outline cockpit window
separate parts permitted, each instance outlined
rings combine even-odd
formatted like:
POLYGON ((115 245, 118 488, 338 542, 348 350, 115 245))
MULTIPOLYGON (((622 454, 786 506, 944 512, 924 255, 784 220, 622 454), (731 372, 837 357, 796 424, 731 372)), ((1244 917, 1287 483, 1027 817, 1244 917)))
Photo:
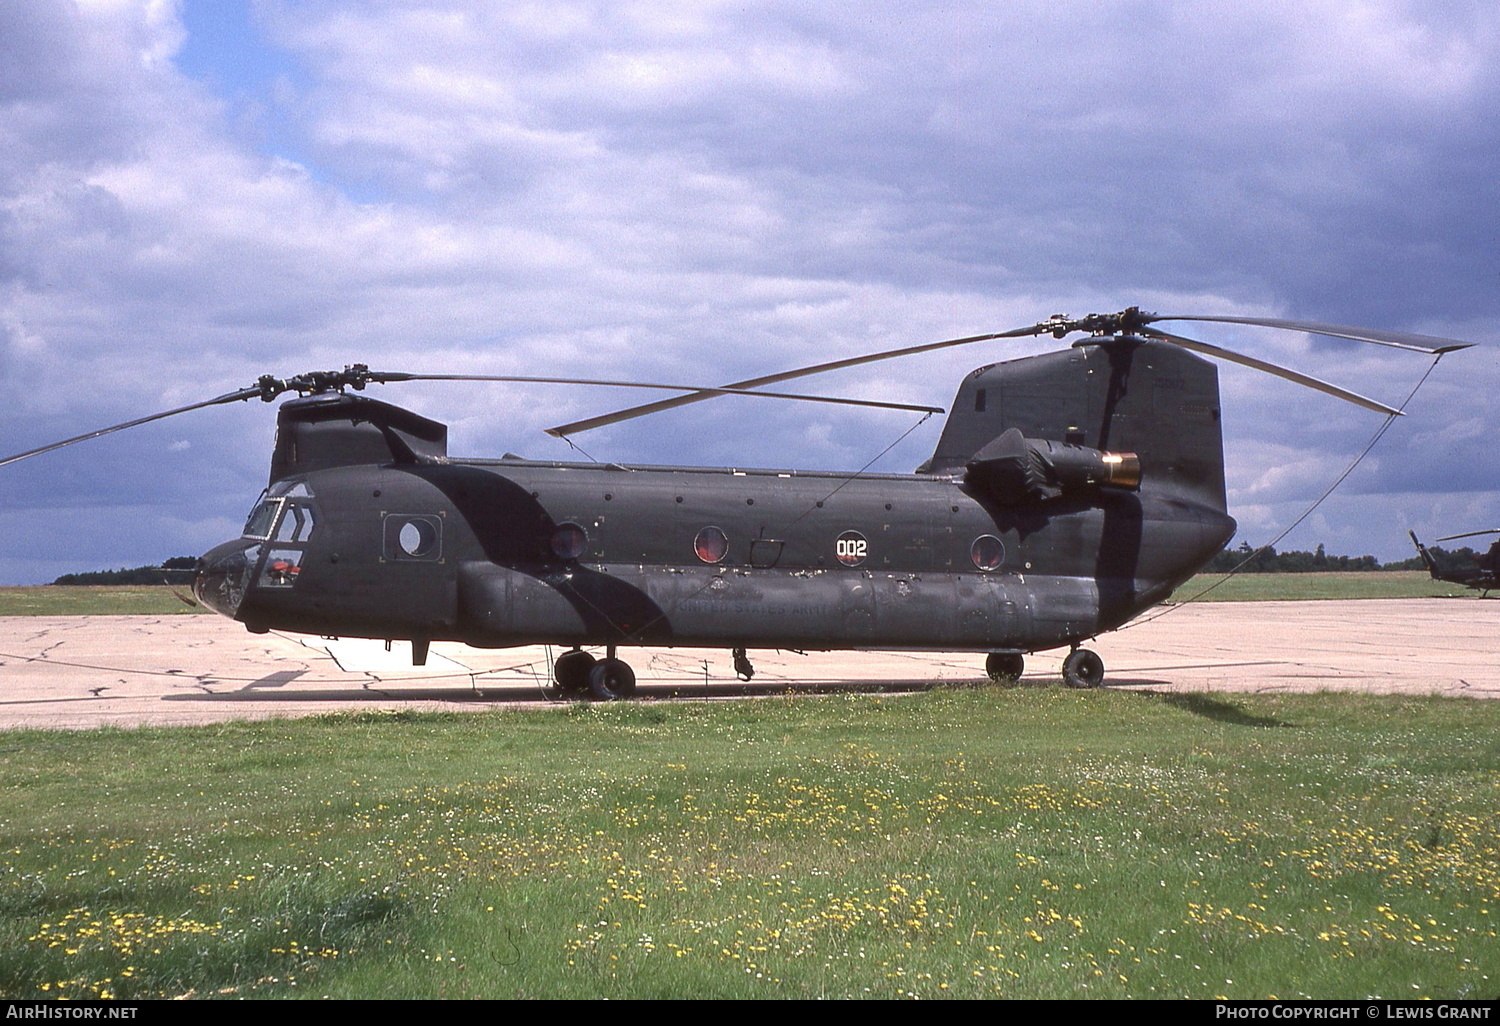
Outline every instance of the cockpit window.
POLYGON ((268 551, 257 586, 267 588, 289 588, 295 585, 301 572, 302 550, 298 548, 283 549, 279 548, 272 548, 268 551))
POLYGON ((250 516, 245 532, 247 537, 268 540, 256 586, 263 588, 290 588, 296 585, 301 573, 305 549, 315 525, 315 509, 305 500, 285 496, 262 499, 250 516))
POLYGON ((247 538, 264 540, 268 538, 283 500, 263 498, 254 508, 247 519, 242 535, 247 538))
POLYGON ((281 480, 272 485, 268 494, 275 497, 302 498, 312 498, 313 494, 306 480, 299 479, 297 480, 281 480))
POLYGON ((296 503, 288 503, 275 531, 274 541, 296 543, 306 542, 313 528, 314 518, 312 507, 296 503))

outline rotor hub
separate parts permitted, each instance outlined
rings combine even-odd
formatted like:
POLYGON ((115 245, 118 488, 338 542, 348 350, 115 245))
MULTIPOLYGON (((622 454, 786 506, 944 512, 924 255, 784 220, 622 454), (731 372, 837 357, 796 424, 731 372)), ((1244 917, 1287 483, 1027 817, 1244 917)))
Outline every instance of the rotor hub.
POLYGON ((379 379, 371 373, 366 364, 347 365, 342 371, 314 371, 281 380, 270 375, 262 375, 257 381, 257 388, 263 402, 271 402, 285 392, 295 391, 303 395, 323 394, 332 391, 342 391, 347 388, 363 390, 368 383, 379 379))
POLYGON ((1054 315, 1039 326, 1059 340, 1076 331, 1084 331, 1094 336, 1136 335, 1155 318, 1155 314, 1143 312, 1139 307, 1130 307, 1123 311, 1111 314, 1091 314, 1081 318, 1070 318, 1065 315, 1054 315))

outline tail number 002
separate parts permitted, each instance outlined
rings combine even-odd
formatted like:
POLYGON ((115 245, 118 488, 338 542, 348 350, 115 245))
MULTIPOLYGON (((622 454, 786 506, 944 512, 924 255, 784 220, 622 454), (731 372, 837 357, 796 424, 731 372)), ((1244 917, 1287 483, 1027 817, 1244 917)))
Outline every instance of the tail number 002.
POLYGON ((856 531, 846 531, 837 538, 835 551, 837 558, 841 564, 848 566, 857 566, 866 559, 868 552, 868 540, 856 531))

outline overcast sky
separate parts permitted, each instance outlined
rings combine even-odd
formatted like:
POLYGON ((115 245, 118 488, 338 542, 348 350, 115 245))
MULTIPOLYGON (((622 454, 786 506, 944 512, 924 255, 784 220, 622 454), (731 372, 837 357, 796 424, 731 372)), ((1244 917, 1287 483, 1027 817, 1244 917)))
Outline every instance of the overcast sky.
MULTIPOLYGON (((1470 338, 1482 347, 1445 358, 1398 423, 1338 493, 1280 546, 1404 559, 1409 526, 1428 536, 1500 526, 1495 395, 1500 388, 1500 8, 1491 0, 1298 0, 1284 3, 1060 2, 321 2, 317 0, 0 0, 0 455, 280 376, 352 363, 431 373, 559 374, 716 383, 825 359, 1139 304, 1161 312, 1262 314, 1470 338)), ((265 479, 275 411, 257 402, 209 409, 0 469, 0 583, 43 583, 62 573, 198 553, 236 534, 265 479)), ((1305 510, 1381 426, 1379 416, 1232 366, 1222 370, 1232 512, 1252 545, 1266 542, 1305 510)), ((912 415, 727 398, 579 437, 591 456, 621 461, 857 469, 912 425, 912 415)), ((572 388, 405 385, 377 394, 449 424, 452 454, 577 458, 540 428, 641 398, 572 388)), ((1203 326, 1192 333, 1399 404, 1429 365, 1421 356, 1255 329, 1203 326)), ((887 363, 802 382, 807 391, 946 405, 967 369, 1048 348, 1012 342, 887 363)), ((932 452, 937 420, 913 432, 876 469, 909 471, 932 452)))

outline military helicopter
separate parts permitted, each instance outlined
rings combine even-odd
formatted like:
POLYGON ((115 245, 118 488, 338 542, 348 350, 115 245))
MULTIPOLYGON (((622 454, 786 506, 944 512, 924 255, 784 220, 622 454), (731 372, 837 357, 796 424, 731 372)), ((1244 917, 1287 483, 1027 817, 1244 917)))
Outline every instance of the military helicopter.
POLYGON ((749 679, 749 649, 890 649, 985 652, 991 677, 1014 682, 1028 653, 1067 646, 1062 678, 1074 688, 1101 685, 1104 663, 1080 642, 1116 628, 1167 597, 1221 549, 1237 528, 1227 511, 1217 369, 1199 353, 1258 369, 1391 416, 1401 411, 1318 379, 1152 326, 1163 321, 1228 322, 1315 333, 1439 356, 1468 344, 1406 333, 1262 318, 1154 315, 1132 308, 1116 314, 1050 318, 1021 328, 868 354, 712 387, 618 382, 679 393, 667 399, 548 430, 558 437, 728 393, 860 403, 864 401, 766 392, 765 386, 822 372, 985 341, 1087 333, 1068 349, 981 366, 962 380, 933 455, 912 474, 869 474, 450 458, 444 424, 358 393, 370 384, 420 380, 567 381, 571 379, 377 372, 363 365, 278 379, 8 457, 0 465, 107 433, 212 405, 299 393, 281 406, 267 487, 238 537, 212 549, 197 562, 193 591, 199 601, 250 629, 410 641, 414 663, 422 664, 434 639, 492 648, 548 643, 568 649, 554 663, 553 677, 563 692, 610 700, 632 695, 636 677, 619 650, 637 645, 731 648, 738 673, 749 679))
MULTIPOLYGON (((1481 597, 1487 597, 1489 591, 1500 585, 1500 539, 1495 540, 1485 554, 1474 556, 1475 568, 1440 570, 1436 560, 1419 540, 1413 531, 1407 531, 1432 579, 1461 585, 1482 592, 1481 597)), ((1500 534, 1500 529, 1488 529, 1439 538, 1438 541, 1450 540, 1494 534, 1500 534)))

